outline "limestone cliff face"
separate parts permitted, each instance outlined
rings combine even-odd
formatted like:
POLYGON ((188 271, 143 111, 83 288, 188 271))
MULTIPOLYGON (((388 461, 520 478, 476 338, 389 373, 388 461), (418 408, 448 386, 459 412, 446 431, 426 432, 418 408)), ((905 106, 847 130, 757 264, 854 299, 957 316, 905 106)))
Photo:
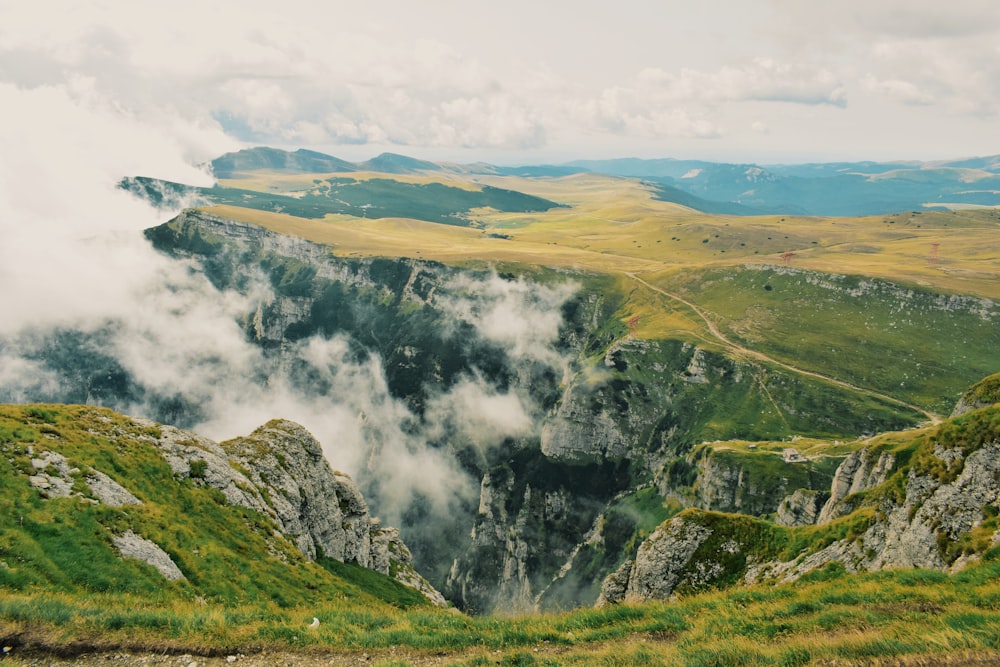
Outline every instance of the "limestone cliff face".
POLYGON ((160 435, 156 442, 176 475, 221 491, 230 503, 258 511, 270 517, 284 535, 294 543, 303 554, 312 560, 322 555, 391 575, 404 584, 419 590, 433 602, 443 605, 445 599, 412 568, 410 553, 395 528, 383 528, 378 520, 372 517, 357 485, 346 475, 331 469, 314 437, 300 425, 286 420, 272 420, 249 435, 220 443, 168 426, 159 426, 160 435))
POLYGON ((884 483, 892 470, 895 460, 894 456, 888 452, 873 452, 866 448, 848 456, 837 469, 831 486, 830 497, 823 507, 817 519, 817 523, 823 524, 850 513, 853 509, 850 504, 844 502, 847 497, 875 487, 884 483))
POLYGON ((819 491, 804 489, 798 489, 780 503, 775 514, 775 524, 790 527, 811 525, 816 523, 821 506, 820 501, 823 495, 819 491))
POLYGON ((660 526, 641 545, 634 561, 628 561, 616 572, 605 580, 597 606, 620 602, 637 602, 659 599, 668 599, 679 583, 695 575, 696 581, 711 581, 717 573, 718 566, 712 563, 691 563, 692 555, 711 533, 709 529, 678 516, 660 526))
MULTIPOLYGON (((708 456, 698 463, 698 480, 696 486, 697 506, 705 509, 754 515, 763 515, 775 512, 780 500, 788 491, 788 478, 779 478, 776 483, 776 488, 767 488, 761 483, 765 481, 758 478, 763 476, 751 467, 736 465, 720 457, 708 456)), ((774 480, 765 480, 768 484, 775 486, 774 480)))
MULTIPOLYGON (((697 511, 680 516, 660 526, 639 548, 639 555, 604 581, 601 603, 669 598, 680 584, 694 587, 738 579, 751 583, 776 580, 789 582, 830 563, 841 563, 848 572, 915 567, 944 570, 960 568, 978 559, 984 542, 966 540, 971 531, 1000 512, 1000 436, 994 411, 984 410, 966 432, 923 444, 914 456, 920 458, 905 472, 890 473, 894 462, 891 453, 861 450, 844 461, 838 470, 819 521, 832 521, 854 509, 867 508, 867 514, 856 515, 854 531, 817 551, 808 550, 787 561, 776 559, 766 546, 774 527, 758 519, 735 530, 736 520, 697 511), (865 490, 876 494, 856 496, 865 490)), ((992 536, 985 540, 986 548, 1000 544, 1000 530, 991 527, 992 536)))
POLYGON ((583 404, 583 399, 573 394, 571 386, 566 392, 554 416, 547 420, 543 426, 541 434, 541 450, 548 457, 569 462, 576 462, 600 460, 606 458, 614 459, 624 457, 628 451, 629 442, 619 425, 606 407, 602 407, 595 413, 583 404))

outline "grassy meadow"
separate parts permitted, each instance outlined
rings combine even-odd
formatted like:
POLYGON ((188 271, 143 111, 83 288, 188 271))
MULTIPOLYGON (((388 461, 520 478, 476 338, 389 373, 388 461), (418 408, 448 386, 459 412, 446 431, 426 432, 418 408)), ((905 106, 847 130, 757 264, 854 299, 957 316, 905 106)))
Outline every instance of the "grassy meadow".
POLYGON ((373 664, 391 665, 424 664, 429 657, 437 664, 470 665, 676 665, 939 664, 952 664, 947 656, 969 655, 1000 660, 1000 564, 993 559, 955 575, 909 569, 851 576, 835 566, 792 584, 687 595, 670 602, 507 617, 470 617, 450 611, 354 605, 318 597, 310 604, 283 608, 267 605, 184 602, 124 594, 73 595, 9 593, 0 596, 0 636, 15 656, 45 649, 70 652, 85 650, 214 655, 290 652, 336 658, 364 653, 373 664), (307 627, 314 616, 321 621, 318 628, 307 627))
MULTIPOLYGON (((961 211, 919 211, 865 218, 829 218, 778 216, 745 217, 709 215, 656 199, 650 187, 637 180, 590 174, 545 179, 477 176, 474 184, 508 189, 562 204, 544 211, 502 212, 486 208, 471 212, 471 226, 463 227, 402 218, 369 219, 340 215, 311 219, 229 205, 208 207, 207 211, 329 245, 335 255, 409 257, 460 265, 499 264, 552 267, 558 270, 615 276, 628 299, 619 315, 633 321, 635 335, 647 339, 676 338, 739 356, 741 348, 782 364, 850 384, 858 391, 890 397, 931 416, 946 414, 962 389, 996 370, 1000 331, 976 310, 994 311, 1000 296, 1000 211, 989 209, 961 211), (967 308, 955 311, 946 301, 956 294, 966 297, 967 308)), ((292 194, 317 187, 304 175, 259 175, 226 184, 292 194)), ((461 182, 459 174, 406 177, 413 186, 461 182)))

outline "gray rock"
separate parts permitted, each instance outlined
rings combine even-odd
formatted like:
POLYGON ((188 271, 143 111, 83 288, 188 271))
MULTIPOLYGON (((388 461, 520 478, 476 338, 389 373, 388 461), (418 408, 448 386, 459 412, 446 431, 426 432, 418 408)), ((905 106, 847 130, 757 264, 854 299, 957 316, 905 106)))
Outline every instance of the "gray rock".
POLYGON ((595 605, 597 607, 602 607, 611 604, 616 604, 624 601, 628 590, 629 579, 635 564, 634 560, 627 560, 617 570, 606 577, 602 583, 599 597, 595 605))
POLYGON ((29 482, 33 488, 37 489, 44 498, 66 498, 72 495, 73 480, 71 475, 79 470, 70 467, 64 456, 55 451, 43 451, 36 457, 31 457, 31 466, 38 471, 35 475, 29 475, 29 482))
POLYGON ((669 599, 678 585, 690 579, 690 583, 704 583, 721 573, 721 568, 709 563, 697 564, 691 569, 691 557, 711 534, 709 529, 686 520, 682 517, 675 517, 657 528, 639 547, 635 560, 628 562, 607 578, 602 585, 598 605, 621 602, 637 602, 669 599))
POLYGON ((167 580, 177 580, 185 578, 182 572, 167 553, 155 543, 139 536, 130 530, 121 535, 113 537, 113 542, 123 558, 133 558, 144 562, 156 568, 167 580))
POLYGON ((783 499, 779 505, 775 515, 775 524, 791 527, 811 525, 815 523, 820 510, 820 493, 814 490, 804 489, 798 489, 792 494, 783 499))
POLYGON ((120 507, 126 505, 138 505, 142 504, 138 498, 104 473, 93 469, 86 479, 88 485, 95 498, 107 505, 114 507, 120 507))
POLYGON ((444 605, 444 598, 412 567, 412 556, 395 529, 385 528, 371 516, 361 491, 349 476, 332 470, 317 440, 302 426, 286 420, 273 420, 246 436, 220 443, 168 426, 159 426, 160 436, 156 442, 175 475, 221 491, 229 503, 261 512, 273 520, 279 531, 310 559, 324 556, 359 565, 394 577, 402 583, 418 590, 435 604, 444 605))
POLYGON ((849 513, 854 508, 842 502, 849 496, 875 487, 885 482, 892 470, 895 460, 890 452, 881 452, 875 458, 875 452, 865 448, 848 456, 838 467, 831 485, 830 497, 820 512, 816 524, 824 524, 849 513))

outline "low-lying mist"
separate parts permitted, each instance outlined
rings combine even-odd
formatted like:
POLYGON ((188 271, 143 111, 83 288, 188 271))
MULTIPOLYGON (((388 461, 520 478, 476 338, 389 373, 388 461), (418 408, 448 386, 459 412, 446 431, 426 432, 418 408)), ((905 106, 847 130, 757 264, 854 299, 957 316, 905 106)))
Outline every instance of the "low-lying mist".
POLYGON ((13 117, 26 117, 43 109, 55 122, 42 133, 37 122, 19 134, 8 123, 0 131, 0 148, 8 159, 0 161, 0 281, 4 315, 0 320, 0 402, 87 402, 185 427, 218 440, 245 434, 276 416, 300 422, 319 439, 332 466, 356 477, 368 493, 372 509, 391 525, 423 526, 427 536, 478 506, 479 480, 475 474, 496 447, 536 438, 545 409, 517 379, 545 369, 555 378, 562 377, 566 361, 557 349, 563 303, 574 293, 574 284, 547 286, 490 275, 451 274, 430 305, 487 345, 502 351, 503 377, 470 367, 447 383, 428 386, 418 410, 390 390, 382 356, 345 333, 314 335, 282 344, 280 354, 265 350, 247 336, 246 317, 276 297, 264 276, 253 277, 241 291, 216 289, 195 261, 173 258, 154 250, 141 231, 166 221, 177 212, 158 209, 116 187, 122 177, 143 173, 203 186, 211 183, 210 174, 192 165, 231 147, 220 133, 196 126, 177 133, 176 119, 162 119, 183 145, 92 95, 54 88, 3 90, 13 117))

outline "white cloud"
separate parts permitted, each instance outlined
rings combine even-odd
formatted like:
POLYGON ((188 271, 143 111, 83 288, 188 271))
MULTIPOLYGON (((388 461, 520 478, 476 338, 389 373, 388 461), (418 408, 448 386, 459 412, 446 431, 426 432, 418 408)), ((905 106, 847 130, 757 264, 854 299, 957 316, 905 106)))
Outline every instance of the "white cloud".
POLYGON ((218 132, 220 125, 239 142, 316 147, 359 160, 386 149, 448 159, 536 156, 597 157, 639 152, 709 157, 727 151, 812 151, 814 160, 827 152, 913 152, 919 149, 893 128, 921 128, 924 139, 959 154, 995 150, 982 145, 983 136, 995 136, 1000 105, 1000 6, 992 0, 912 1, 809 3, 775 0, 753 5, 727 0, 677 6, 630 0, 611 8, 591 3, 534 5, 514 0, 502 8, 378 0, 363 5, 289 0, 280 7, 261 1, 222 0, 207 6, 186 0, 155 6, 112 0, 73 3, 41 0, 0 6, 0 79, 28 88, 84 86, 136 118, 180 119, 170 131, 218 132), (758 120, 770 128, 766 143, 752 127, 758 120), (830 132, 830 122, 861 132, 830 132))
POLYGON ((486 279, 473 278, 465 273, 453 278, 449 286, 449 297, 436 295, 435 304, 457 318, 473 325, 481 336, 502 346, 514 361, 538 362, 562 368, 563 360, 552 347, 557 340, 562 322, 561 307, 579 287, 570 281, 551 286, 531 284, 521 278, 508 280, 495 275, 486 279))
POLYGON ((916 85, 911 82, 898 79, 881 80, 872 74, 868 74, 862 79, 862 83, 868 91, 894 99, 904 104, 925 105, 933 103, 934 98, 930 93, 923 91, 916 85))

